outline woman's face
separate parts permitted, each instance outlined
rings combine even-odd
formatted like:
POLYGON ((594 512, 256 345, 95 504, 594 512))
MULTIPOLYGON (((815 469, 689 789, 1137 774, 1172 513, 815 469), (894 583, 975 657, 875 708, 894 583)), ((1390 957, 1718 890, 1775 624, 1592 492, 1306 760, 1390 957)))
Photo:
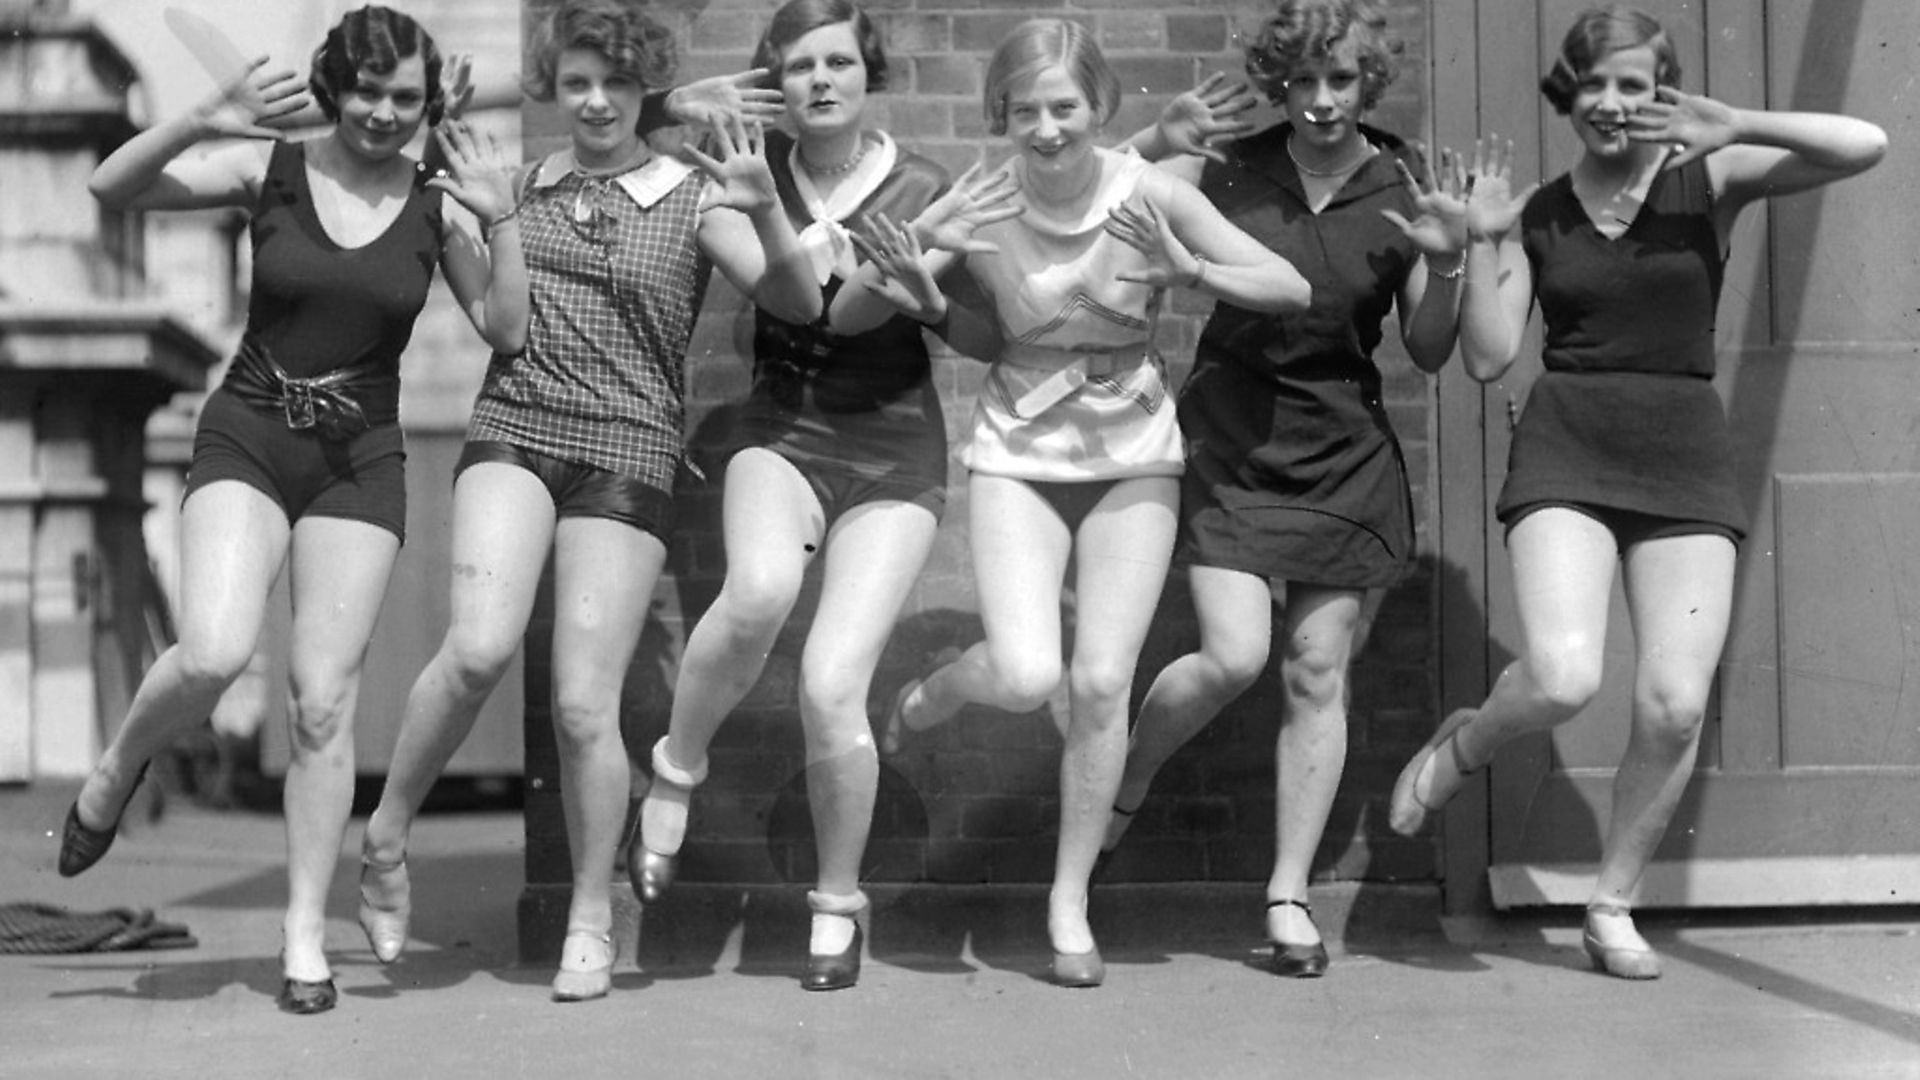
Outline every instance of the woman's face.
POLYGON ((640 143, 637 127, 644 87, 633 75, 617 70, 609 60, 595 49, 571 48, 561 52, 555 71, 555 100, 570 125, 576 159, 586 166, 617 164, 632 155, 640 143))
POLYGON ((381 74, 362 67, 354 84, 336 95, 340 113, 335 129, 351 149, 372 160, 384 160, 400 153, 416 134, 426 112, 427 94, 424 60, 417 55, 400 59, 391 72, 381 74))
POLYGON ((1286 81, 1285 105, 1297 136, 1320 148, 1333 151, 1360 137, 1358 126, 1364 112, 1363 95, 1364 80, 1358 57, 1358 47, 1349 36, 1341 38, 1325 57, 1305 58, 1293 65, 1286 81))
POLYGON ((779 80, 788 113, 800 138, 829 135, 858 128, 866 101, 868 74, 851 21, 818 27, 792 42, 782 52, 779 80))
POLYGON ((1587 152, 1598 157, 1614 157, 1630 153, 1634 145, 1627 137, 1627 122, 1637 109, 1655 101, 1657 60, 1652 46, 1638 46, 1608 53, 1596 61, 1577 81, 1569 117, 1587 152))
POLYGON ((1041 70, 1032 78, 1011 87, 1006 104, 1007 136, 1026 163, 1030 175, 1069 175, 1093 157, 1094 139, 1102 120, 1087 96, 1065 68, 1056 64, 1041 70))

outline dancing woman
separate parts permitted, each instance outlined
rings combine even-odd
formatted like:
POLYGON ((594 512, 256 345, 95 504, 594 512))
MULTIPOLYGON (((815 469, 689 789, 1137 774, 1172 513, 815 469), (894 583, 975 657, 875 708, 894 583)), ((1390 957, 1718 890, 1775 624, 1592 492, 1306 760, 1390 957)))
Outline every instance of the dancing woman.
POLYGON ((919 322, 896 312, 875 328, 836 334, 827 317, 857 265, 846 221, 867 212, 912 220, 948 187, 945 171, 863 125, 869 94, 884 87, 888 65, 875 24, 849 0, 793 0, 775 11, 752 60, 780 90, 797 136, 769 135, 767 154, 788 220, 797 231, 824 307, 817 318, 797 321, 760 306, 755 312, 754 379, 726 469, 723 510, 727 571, 722 590, 690 635, 676 683, 669 733, 652 751, 653 775, 628 863, 637 896, 652 903, 673 880, 693 788, 707 776, 709 746, 720 725, 753 687, 814 559, 824 559, 820 599, 801 659, 799 705, 806 745, 807 783, 819 853, 805 989, 830 990, 853 986, 859 976, 861 932, 856 920, 868 907, 858 876, 875 802, 878 767, 866 706, 870 681, 898 613, 929 552, 945 497, 947 454, 945 427, 919 322))
POLYGON ((388 963, 404 948, 411 905, 405 841, 421 804, 520 646, 550 550, 554 559, 553 709, 573 880, 567 930, 551 995, 564 1002, 605 996, 614 958, 610 880, 628 797, 629 769, 618 725, 618 699, 672 532, 672 479, 683 461, 684 356, 712 264, 763 307, 803 324, 819 314, 819 287, 805 272, 763 156, 759 129, 735 117, 715 132, 717 158, 689 149, 693 165, 655 154, 637 132, 644 93, 669 85, 675 60, 670 32, 650 18, 639 0, 564 0, 538 22, 528 48, 528 93, 556 104, 569 125, 571 145, 528 168, 516 185, 533 300, 526 349, 496 352, 479 395, 454 483, 451 626, 411 691, 385 789, 364 835, 360 920, 377 957, 388 963))
POLYGON ((1265 671, 1274 631, 1273 596, 1280 595, 1282 719, 1275 748, 1276 802, 1275 862, 1267 887, 1267 930, 1277 974, 1323 975, 1329 960, 1307 902, 1308 877, 1344 767, 1347 726, 1347 673, 1366 590, 1390 585, 1403 574, 1414 545, 1413 515, 1405 464, 1381 396, 1381 374, 1373 358, 1385 316, 1397 310, 1400 334, 1416 367, 1431 374, 1444 365, 1454 346, 1465 237, 1464 171, 1449 161, 1437 180, 1401 140, 1362 121, 1395 76, 1398 49, 1378 8, 1360 0, 1283 0, 1247 49, 1247 73, 1256 86, 1285 107, 1288 121, 1228 146, 1215 163, 1188 156, 1173 163, 1236 224, 1291 259, 1313 288, 1310 310, 1274 316, 1219 303, 1201 335, 1192 374, 1181 391, 1179 414, 1188 447, 1177 561, 1185 562, 1200 630, 1200 648, 1165 667, 1144 696, 1105 845, 1111 851, 1138 810, 1159 767, 1265 671))
POLYGON ((144 210, 238 207, 250 211, 254 272, 247 326, 235 362, 200 414, 181 515, 182 557, 178 639, 147 672, 124 722, 69 811, 60 854, 60 873, 77 875, 104 855, 146 764, 186 727, 202 721, 246 665, 261 631, 269 593, 284 561, 291 566, 293 734, 284 794, 289 854, 280 1007, 299 1014, 330 1010, 337 999, 323 945, 325 902, 350 808, 354 784, 353 719, 363 660, 405 527, 404 455, 398 410, 400 360, 437 265, 477 331, 496 350, 515 353, 526 339, 527 289, 507 168, 493 143, 452 122, 435 131, 451 177, 430 179, 403 150, 422 124, 439 121, 442 59, 431 37, 410 17, 377 5, 346 14, 314 54, 309 89, 334 127, 322 139, 291 144, 263 125, 298 110, 306 101, 298 77, 260 62, 193 111, 137 135, 100 164, 90 188, 105 205, 144 210), (182 156, 202 141, 237 138, 198 155, 182 156))
POLYGON ((1098 148, 1093 140, 1119 103, 1119 84, 1089 33, 1072 21, 1034 20, 1016 27, 996 50, 986 75, 985 108, 991 131, 1008 136, 1016 154, 1004 177, 1018 187, 1021 217, 946 233, 949 222, 925 219, 908 229, 881 222, 874 248, 891 282, 884 295, 946 331, 957 346, 992 362, 963 459, 969 470, 969 522, 977 592, 987 640, 903 690, 895 707, 905 728, 924 730, 972 702, 1021 713, 1046 702, 1062 678, 1059 606, 1067 564, 1075 563, 1076 629, 1067 673, 1071 706, 1062 761, 1060 837, 1048 915, 1055 981, 1064 986, 1098 986, 1105 972, 1086 919, 1086 886, 1105 831, 1125 755, 1128 694, 1134 667, 1165 578, 1173 541, 1182 446, 1153 332, 1167 287, 1188 287, 1254 312, 1277 313, 1305 308, 1310 287, 1286 261, 1229 223, 1195 188, 1134 156, 1098 148), (941 285, 984 294, 987 315, 948 301, 933 279, 957 258, 965 272, 941 285), (916 259, 924 243, 941 249, 916 259))
POLYGON ((1614 781, 1611 815, 1582 945, 1598 970, 1627 979, 1655 978, 1661 964, 1630 918, 1635 890, 1662 837, 1692 769, 1709 691, 1729 625, 1737 544, 1748 523, 1735 486, 1732 444, 1722 404, 1711 382, 1715 366, 1713 327, 1729 238, 1741 209, 1756 200, 1802 191, 1865 171, 1884 155, 1886 135, 1873 124, 1843 116, 1739 109, 1682 90, 1672 38, 1655 18, 1632 8, 1588 9, 1576 19, 1541 90, 1573 127, 1583 151, 1572 170, 1539 189, 1512 193, 1507 151, 1476 161, 1460 332, 1463 362, 1481 382, 1500 378, 1516 357, 1531 308, 1537 303, 1545 320, 1544 372, 1534 384, 1514 435, 1497 515, 1505 526, 1523 640, 1522 656, 1503 671, 1483 705, 1451 714, 1399 775, 1389 816, 1395 830, 1413 835, 1505 741, 1573 720, 1600 689, 1609 594, 1619 565, 1636 644, 1631 733, 1614 781))

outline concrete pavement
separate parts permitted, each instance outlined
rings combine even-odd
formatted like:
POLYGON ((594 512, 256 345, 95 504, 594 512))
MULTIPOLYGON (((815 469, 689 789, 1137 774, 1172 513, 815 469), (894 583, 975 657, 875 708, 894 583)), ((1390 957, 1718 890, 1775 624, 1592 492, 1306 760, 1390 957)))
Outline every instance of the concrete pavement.
POLYGON ((292 1077, 755 1076, 778 1077, 1646 1077, 1920 1077, 1920 911, 1649 917, 1642 924, 1668 961, 1664 979, 1636 985, 1591 974, 1579 949, 1576 915, 1449 922, 1443 935, 1418 890, 1315 889, 1314 900, 1334 946, 1333 970, 1321 981, 1278 980, 1261 969, 1255 889, 1113 886, 1096 893, 1095 927, 1110 965, 1106 987, 1070 992, 1049 985, 1040 889, 882 889, 861 985, 833 994, 803 994, 795 983, 806 923, 798 889, 678 889, 639 934, 640 969, 623 956, 609 999, 563 1007, 547 1001, 548 968, 517 965, 514 941, 522 843, 516 814, 434 815, 414 834, 415 940, 403 962, 386 969, 374 962, 353 920, 353 860, 342 856, 328 933, 341 1002, 329 1015, 296 1018, 275 1011, 283 839, 276 817, 172 807, 163 821, 129 832, 101 866, 70 882, 53 873, 54 838, 68 792, 51 798, 45 788, 0 790, 0 901, 39 900, 73 908, 152 907, 198 936, 196 949, 76 956, 0 956, 0 1077, 292 1077))

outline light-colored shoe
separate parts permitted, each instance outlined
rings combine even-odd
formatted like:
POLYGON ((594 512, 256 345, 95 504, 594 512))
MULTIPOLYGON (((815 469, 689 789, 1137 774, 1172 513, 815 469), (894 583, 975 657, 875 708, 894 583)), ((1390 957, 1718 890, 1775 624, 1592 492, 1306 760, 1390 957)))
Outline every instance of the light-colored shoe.
POLYGON ((1660 958, 1651 948, 1642 946, 1612 946, 1605 944, 1595 932, 1593 918, 1595 914, 1630 917, 1631 909, 1624 905, 1600 902, 1588 905, 1582 940, 1583 948, 1597 971, 1619 978, 1631 980, 1649 980, 1659 978, 1662 972, 1660 958))
POLYGON ((596 931, 573 930, 566 933, 559 967, 552 984, 552 999, 559 1002, 577 1002, 605 997, 610 991, 615 950, 610 934, 596 931))
POLYGON ((359 884, 360 898, 358 921, 373 953, 381 964, 391 964, 401 956, 408 938, 410 917, 410 880, 404 856, 399 860, 384 862, 373 858, 363 840, 359 884))
POLYGON ((1431 816, 1439 811, 1454 793, 1450 791, 1431 802, 1421 798, 1418 792, 1419 779, 1443 744, 1448 747, 1456 772, 1463 777, 1475 772, 1481 766, 1469 765, 1459 745, 1458 735, 1477 714, 1474 709, 1459 709, 1452 712, 1401 771, 1392 790, 1389 805, 1389 826, 1398 834, 1411 837, 1422 831, 1431 816))

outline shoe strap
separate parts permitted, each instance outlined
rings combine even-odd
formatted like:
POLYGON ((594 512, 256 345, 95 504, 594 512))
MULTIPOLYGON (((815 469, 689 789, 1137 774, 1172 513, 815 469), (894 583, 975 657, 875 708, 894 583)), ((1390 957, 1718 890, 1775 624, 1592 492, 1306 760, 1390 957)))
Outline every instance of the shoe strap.
POLYGON ((1446 740, 1452 762, 1457 774, 1463 777, 1477 772, 1485 763, 1474 765, 1468 762, 1460 745, 1460 734, 1473 723, 1471 718, 1450 732, 1446 740))
POLYGON ((869 897, 861 890, 857 890, 851 894, 831 894, 809 889, 807 896, 808 907, 813 913, 853 918, 865 911, 869 906, 869 897))
POLYGON ((1270 910, 1277 907, 1288 906, 1295 907, 1301 910, 1311 918, 1312 914, 1311 904, 1301 900, 1289 898, 1268 901, 1265 909, 1270 910))
POLYGON ((1585 910, 1590 913, 1612 916, 1630 916, 1632 912, 1631 905, 1608 901, 1595 901, 1587 905, 1585 910))
POLYGON ((677 787, 690 790, 699 786, 707 778, 710 761, 703 759, 696 768, 686 768, 673 761, 666 752, 667 737, 663 737, 652 747, 651 760, 655 781, 664 781, 677 787))

